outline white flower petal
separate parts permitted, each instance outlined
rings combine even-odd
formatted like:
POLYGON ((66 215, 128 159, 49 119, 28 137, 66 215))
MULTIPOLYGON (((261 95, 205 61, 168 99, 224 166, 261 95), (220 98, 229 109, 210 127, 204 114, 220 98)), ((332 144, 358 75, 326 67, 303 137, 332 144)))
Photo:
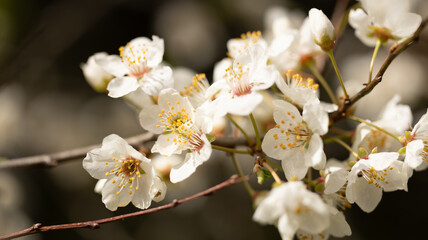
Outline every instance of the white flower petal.
POLYGON ((143 77, 140 81, 139 79, 141 89, 147 94, 151 96, 157 96, 162 89, 171 88, 173 87, 174 79, 173 81, 172 74, 172 70, 170 67, 166 66, 160 66, 155 68, 154 68, 149 72, 143 76, 143 77))
POLYGON ((382 188, 377 187, 373 184, 369 184, 364 178, 357 178, 354 184, 348 186, 346 190, 346 197, 350 203, 356 203, 364 211, 368 213, 372 212, 376 207, 379 203, 382 197, 382 188))
POLYGON ((116 55, 109 55, 107 56, 103 56, 105 57, 98 56, 94 59, 96 64, 100 66, 102 68, 107 72, 115 76, 116 77, 121 77, 129 73, 129 71, 127 67, 122 63, 122 59, 120 56, 116 55))
POLYGON ((352 233, 351 229, 345 218, 344 213, 338 210, 335 214, 331 214, 330 217, 330 227, 328 228, 328 232, 335 237, 339 237, 350 236, 352 233))
MULTIPOLYGON (((306 175, 308 168, 308 166, 306 165, 304 160, 294 156, 288 156, 290 157, 282 161, 282 168, 284 169, 284 173, 288 181, 295 178, 299 180, 303 179, 306 175)), ((288 151, 289 155, 295 152, 292 152, 288 151)))
POLYGON ((398 159, 399 155, 398 153, 394 152, 384 152, 380 153, 370 154, 368 160, 371 166, 375 168, 373 169, 379 170, 383 170, 389 166, 390 166, 393 161, 398 159))
POLYGON ((107 89, 109 92, 108 96, 115 98, 121 97, 131 92, 136 90, 139 86, 139 84, 136 78, 132 77, 116 77, 108 84, 107 89))
POLYGON ((424 147, 424 145, 423 140, 414 140, 407 144, 406 150, 405 163, 410 167, 414 169, 418 168, 422 165, 428 165, 424 160, 422 154, 424 147))
POLYGON ((159 135, 159 136, 151 151, 153 152, 157 152, 165 156, 169 156, 173 154, 177 154, 181 153, 182 149, 179 144, 174 144, 173 139, 178 139, 177 135, 173 134, 169 134, 165 135, 159 135))
POLYGON ((292 240, 298 228, 297 222, 292 219, 286 215, 282 215, 279 219, 278 221, 278 225, 277 226, 281 236, 282 240, 292 240))
POLYGON ((326 163, 326 158, 325 154, 323 150, 323 142, 321 138, 318 134, 313 134, 309 143, 309 146, 305 154, 305 157, 306 165, 309 166, 313 167, 315 169, 320 170, 324 168, 326 163))

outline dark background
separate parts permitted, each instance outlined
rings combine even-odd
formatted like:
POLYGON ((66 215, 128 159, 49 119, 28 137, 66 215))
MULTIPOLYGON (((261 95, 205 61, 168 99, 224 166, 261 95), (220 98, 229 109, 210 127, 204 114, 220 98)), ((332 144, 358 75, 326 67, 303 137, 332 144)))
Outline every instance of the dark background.
MULTIPOLYGON (((139 134, 142 130, 138 123, 137 115, 123 102, 94 92, 86 82, 79 67, 90 55, 100 51, 117 54, 118 48, 135 37, 157 35, 165 40, 165 60, 173 66, 184 66, 211 76, 214 64, 225 56, 227 40, 247 31, 264 29, 263 16, 266 9, 275 4, 306 12, 312 7, 320 8, 330 17, 335 1, 324 0, 310 1, 259 1, 255 0, 155 1, 110 0, 100 1, 66 0, 59 1, 25 0, 2 0, 0 6, 0 97, 0 110, 6 122, 0 129, 0 156, 14 158, 69 149, 99 143, 110 133, 116 133, 123 137, 139 134)), ((280 239, 275 227, 259 225, 251 220, 252 212, 251 202, 242 186, 237 185, 220 191, 212 196, 191 202, 172 210, 105 225, 94 231, 83 229, 52 232, 35 235, 23 239, 256 239, 280 239)), ((92 192, 95 182, 82 168, 80 159, 51 169, 41 168, 16 169, 0 172, 0 234, 5 234, 25 228, 37 222, 47 225, 97 219, 138 210, 131 205, 114 212, 108 211, 101 202, 101 196, 92 192)), ((364 213, 355 205, 345 213, 354 234, 347 239, 401 239, 409 237, 418 238, 426 235, 425 219, 428 215, 426 203, 428 181, 427 172, 417 172, 409 181, 409 192, 399 191, 385 194, 377 209, 371 214, 364 213)), ((230 160, 220 152, 214 159, 201 167, 195 175, 179 185, 169 185, 166 201, 198 192, 227 178, 234 173, 230 160)), ((352 30, 348 29, 337 51, 339 59, 353 53, 372 52, 355 39, 352 30)), ((426 66, 426 37, 422 37, 420 45, 412 48, 408 54, 416 54, 423 59, 422 65, 426 66)), ((412 106, 413 110, 425 111, 427 104, 426 96, 412 106)), ((251 171, 251 159, 241 159, 247 173, 251 171)), ((345 159, 344 152, 337 153, 335 148, 328 148, 328 153, 345 159)), ((333 73, 329 65, 326 69, 326 75, 333 73)), ((269 188, 268 183, 259 188, 269 188)))

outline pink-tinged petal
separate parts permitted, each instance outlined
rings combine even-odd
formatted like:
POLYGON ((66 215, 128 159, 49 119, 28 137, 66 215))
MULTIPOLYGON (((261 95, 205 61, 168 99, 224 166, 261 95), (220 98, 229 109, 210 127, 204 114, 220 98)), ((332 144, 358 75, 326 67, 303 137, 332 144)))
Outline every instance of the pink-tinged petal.
POLYGON ((114 79, 108 84, 107 89, 109 92, 108 96, 115 98, 121 97, 127 94, 136 90, 139 86, 137 79, 133 77, 118 77, 114 79))
POLYGON ((95 58, 95 63, 101 67, 107 72, 115 76, 116 77, 121 77, 129 73, 129 71, 127 67, 122 63, 122 59, 120 56, 116 55, 110 55, 106 56, 102 56, 104 57, 99 56, 95 58))

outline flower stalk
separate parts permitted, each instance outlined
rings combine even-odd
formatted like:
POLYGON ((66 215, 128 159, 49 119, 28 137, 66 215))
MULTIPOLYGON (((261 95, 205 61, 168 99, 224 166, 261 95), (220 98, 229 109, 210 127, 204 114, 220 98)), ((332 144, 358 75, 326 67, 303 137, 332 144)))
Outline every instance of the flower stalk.
POLYGON ((376 43, 376 46, 375 46, 371 61, 370 65, 369 74, 368 82, 366 83, 370 83, 372 79, 372 74, 375 60, 379 49, 382 44, 382 42, 379 38, 376 43))
POLYGON ((340 84, 344 94, 345 100, 350 98, 349 97, 349 96, 344 85, 342 78, 337 65, 332 51, 331 49, 330 51, 326 52, 330 59, 332 63, 334 68, 340 84))

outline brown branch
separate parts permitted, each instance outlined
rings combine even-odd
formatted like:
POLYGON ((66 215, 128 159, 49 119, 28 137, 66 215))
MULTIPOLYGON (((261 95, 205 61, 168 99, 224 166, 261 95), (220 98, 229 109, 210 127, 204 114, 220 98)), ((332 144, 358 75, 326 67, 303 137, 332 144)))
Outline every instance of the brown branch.
MULTIPOLYGON (((98 148, 102 145, 98 144, 79 148, 70 150, 63 151, 49 154, 45 154, 27 157, 13 159, 7 160, 0 162, 0 169, 21 167, 34 166, 45 166, 52 167, 57 165, 60 163, 76 159, 80 159, 84 157, 86 153, 95 148, 98 148)), ((144 142, 150 141, 155 139, 155 135, 151 133, 146 133, 138 135, 125 139, 128 143, 134 147, 144 142)))
POLYGON ((94 229, 100 228, 100 225, 103 224, 117 221, 135 217, 164 210, 173 208, 178 206, 178 205, 201 197, 210 195, 221 189, 243 181, 247 181, 249 178, 249 176, 245 176, 240 178, 236 175, 232 175, 229 179, 221 183, 203 191, 182 199, 177 200, 177 198, 170 203, 157 207, 136 212, 121 215, 113 217, 96 220, 81 222, 65 224, 54 225, 48 226, 44 226, 43 227, 41 223, 37 223, 30 227, 21 231, 0 237, 0 240, 17 238, 18 237, 44 232, 60 230, 69 229, 85 228, 94 229))
POLYGON ((373 90, 375 86, 377 86, 382 80, 383 76, 387 69, 395 58, 401 53, 418 40, 420 34, 426 25, 428 21, 428 19, 424 19, 419 27, 413 35, 399 44, 397 43, 392 46, 387 57, 374 78, 370 83, 366 84, 365 87, 349 99, 349 101, 345 101, 339 106, 338 110, 333 113, 330 117, 330 127, 336 122, 346 117, 348 109, 360 99, 365 96, 373 90))
MULTIPOLYGON (((66 161, 82 159, 90 150, 101 147, 101 143, 96 145, 93 145, 70 150, 47 154, 26 157, 6 160, 0 162, 0 169, 13 168, 35 166, 41 166, 52 167, 56 166, 60 163, 66 162, 66 161)), ((151 133, 146 133, 130 137, 125 139, 131 146, 136 147, 146 142, 155 140, 157 136, 151 133)), ((214 141, 215 144, 220 146, 227 147, 235 147, 239 145, 245 145, 246 143, 245 139, 222 138, 214 141)))

